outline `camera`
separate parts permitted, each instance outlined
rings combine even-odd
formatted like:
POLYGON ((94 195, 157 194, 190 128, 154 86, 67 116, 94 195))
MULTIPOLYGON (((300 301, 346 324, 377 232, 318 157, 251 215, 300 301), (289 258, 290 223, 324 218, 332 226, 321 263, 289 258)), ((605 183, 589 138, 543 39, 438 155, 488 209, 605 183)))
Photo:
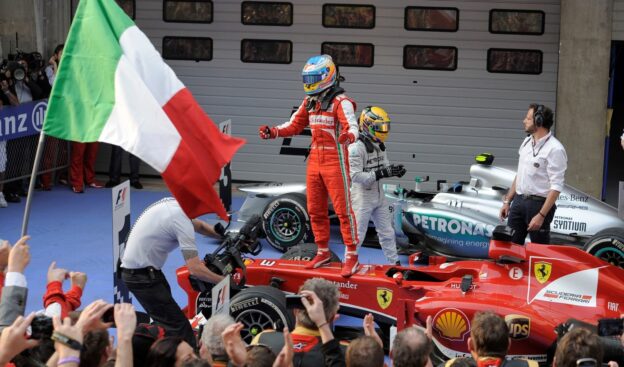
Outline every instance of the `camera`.
POLYGON ((242 254, 258 255, 263 248, 257 239, 265 237, 262 227, 261 217, 258 215, 253 215, 238 232, 226 232, 223 229, 224 235, 224 240, 214 252, 204 257, 204 264, 213 272, 219 275, 229 275, 233 273, 238 269, 243 269, 243 278, 240 285, 244 285, 244 276, 245 266, 242 258, 242 254))
POLYGON ((599 336, 617 336, 622 335, 624 327, 624 319, 618 318, 607 318, 603 319, 598 319, 598 329, 597 331, 599 336))
POLYGON ((113 326, 115 321, 114 318, 114 309, 115 308, 111 307, 107 310, 106 310, 102 316, 102 322, 107 323, 113 323, 113 326))
POLYGON ((31 331, 30 338, 39 340, 44 339, 48 339, 52 336, 53 330, 53 325, 52 318, 42 315, 38 315, 33 318, 31 325, 31 331))
POLYGON ((13 79, 17 81, 19 81, 23 80, 26 76, 26 72, 24 67, 16 61, 8 61, 4 70, 5 72, 3 73, 6 79, 12 78, 13 79))
POLYGON ((286 302, 286 308, 289 309, 298 309, 305 310, 305 307, 302 302, 302 298, 303 296, 298 294, 294 294, 292 295, 287 295, 285 296, 286 302))

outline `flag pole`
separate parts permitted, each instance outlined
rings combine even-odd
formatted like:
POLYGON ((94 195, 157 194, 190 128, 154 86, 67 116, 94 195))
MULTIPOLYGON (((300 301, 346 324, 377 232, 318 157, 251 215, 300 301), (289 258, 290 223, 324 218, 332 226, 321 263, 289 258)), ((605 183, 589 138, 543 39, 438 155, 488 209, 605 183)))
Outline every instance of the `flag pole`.
POLYGON ((41 131, 39 138, 39 140, 35 156, 32 173, 30 179, 26 201, 24 216, 22 225, 22 229, 21 236, 25 236, 27 233, 28 223, 30 214, 30 210, 32 201, 32 193, 33 193, 38 171, 40 159, 42 154, 45 140, 45 134, 41 131))

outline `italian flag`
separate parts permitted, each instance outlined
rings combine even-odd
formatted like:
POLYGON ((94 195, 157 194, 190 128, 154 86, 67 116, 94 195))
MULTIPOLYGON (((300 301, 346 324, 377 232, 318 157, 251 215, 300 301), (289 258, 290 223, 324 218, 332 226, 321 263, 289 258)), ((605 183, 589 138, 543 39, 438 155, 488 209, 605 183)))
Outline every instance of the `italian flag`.
POLYGON ((149 40, 113 0, 82 0, 79 4, 65 45, 62 59, 49 101, 43 132, 48 135, 72 141, 85 142, 102 142, 117 145, 140 158, 159 172, 187 215, 191 218, 208 213, 217 213, 222 219, 227 219, 226 211, 212 185, 218 180, 222 168, 246 141, 222 134, 212 120, 205 114, 192 95, 162 58, 149 40))

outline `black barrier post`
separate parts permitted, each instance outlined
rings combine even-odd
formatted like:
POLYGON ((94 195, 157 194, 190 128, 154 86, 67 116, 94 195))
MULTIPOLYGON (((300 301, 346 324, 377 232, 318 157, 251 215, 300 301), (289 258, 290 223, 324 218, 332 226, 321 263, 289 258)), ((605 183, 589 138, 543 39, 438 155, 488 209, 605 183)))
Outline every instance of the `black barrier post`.
POLYGON ((33 165, 32 173, 30 179, 26 201, 21 236, 25 236, 27 233, 28 224, 33 193, 38 171, 40 159, 42 154, 45 141, 45 134, 41 131, 39 138, 39 140, 33 165))

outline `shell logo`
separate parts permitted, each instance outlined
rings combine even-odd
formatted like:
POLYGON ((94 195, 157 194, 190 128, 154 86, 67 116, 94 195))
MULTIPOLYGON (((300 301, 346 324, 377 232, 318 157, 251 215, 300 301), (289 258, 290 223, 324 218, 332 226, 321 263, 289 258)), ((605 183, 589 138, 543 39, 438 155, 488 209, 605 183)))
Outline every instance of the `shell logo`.
POLYGON ((447 308, 438 312, 434 318, 434 328, 439 332, 441 336, 447 339, 459 341, 463 340, 470 330, 470 324, 469 320, 463 312, 457 309, 451 308, 447 308))

